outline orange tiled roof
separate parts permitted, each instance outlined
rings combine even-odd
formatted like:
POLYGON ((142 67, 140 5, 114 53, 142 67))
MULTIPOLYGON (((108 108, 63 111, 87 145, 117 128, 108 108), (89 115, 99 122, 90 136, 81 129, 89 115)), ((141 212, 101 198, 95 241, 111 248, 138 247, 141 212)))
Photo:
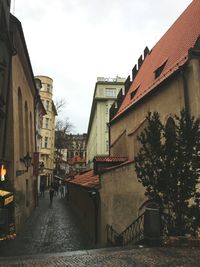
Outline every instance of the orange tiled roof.
POLYGON ((98 162, 123 162, 125 161, 129 159, 126 157, 117 157, 103 156, 97 156, 93 159, 96 160, 98 162))
POLYGON ((69 164, 82 163, 86 163, 86 160, 81 158, 80 156, 75 156, 75 157, 69 160, 68 161, 69 164))
POLYGON ((188 57, 188 50, 193 47, 197 39, 200 35, 200 0, 193 0, 189 6, 163 36, 146 57, 126 95, 118 111, 113 119, 117 117, 121 114, 131 106, 133 105, 145 95, 152 90, 164 80, 171 75, 182 65, 187 61, 188 57), (155 72, 165 61, 166 63, 163 70, 160 76, 155 79, 155 72), (136 89, 138 89, 132 99, 130 95, 136 89))
POLYGON ((98 175, 94 175, 94 171, 92 170, 89 171, 79 175, 76 175, 73 180, 68 181, 69 183, 78 185, 89 188, 93 188, 98 186, 99 184, 99 177, 98 175))

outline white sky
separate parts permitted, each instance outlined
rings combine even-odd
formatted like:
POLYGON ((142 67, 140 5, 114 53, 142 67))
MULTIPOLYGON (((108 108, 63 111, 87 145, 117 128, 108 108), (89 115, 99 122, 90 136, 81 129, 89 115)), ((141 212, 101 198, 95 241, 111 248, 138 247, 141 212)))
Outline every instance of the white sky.
POLYGON ((34 75, 43 75, 50 76, 54 81, 54 100, 59 99, 65 99, 67 105, 59 115, 60 118, 68 117, 70 122, 74 125, 74 132, 79 133, 87 132, 89 118, 95 84, 97 76, 106 77, 126 77, 130 74, 133 67, 146 46, 151 49, 192 0, 82 0, 16 0, 12 0, 11 12, 21 21, 23 28, 34 75))

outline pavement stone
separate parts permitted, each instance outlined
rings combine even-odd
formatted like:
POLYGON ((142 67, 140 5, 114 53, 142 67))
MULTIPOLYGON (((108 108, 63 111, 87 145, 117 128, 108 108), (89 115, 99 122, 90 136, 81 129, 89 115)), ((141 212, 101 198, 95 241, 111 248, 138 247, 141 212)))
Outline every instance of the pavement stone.
POLYGON ((54 197, 52 206, 50 206, 49 196, 47 190, 45 193, 45 197, 40 197, 39 201, 41 201, 39 205, 27 221, 15 240, 11 240, 5 241, 0 242, 0 256, 17 256, 30 254, 63 252, 91 248, 91 244, 90 241, 84 233, 79 221, 73 213, 69 204, 66 198, 61 199, 57 196, 54 197))
POLYGON ((110 249, 90 250, 71 252, 52 254, 29 255, 29 256, 9 258, 0 258, 0 266, 3 267, 36 267, 34 266, 40 267, 47 266, 52 267, 56 266, 57 267, 65 266, 70 267, 135 267, 200 267, 200 248, 168 248, 160 247, 158 248, 114 248, 110 249))
POLYGON ((42 267, 46 266, 51 267, 108 267, 200 267, 200 248, 159 247, 155 248, 140 247, 112 248, 96 249, 88 250, 92 246, 83 231, 79 222, 73 213, 68 202, 64 199, 54 198, 53 206, 49 206, 49 197, 47 191, 45 197, 40 199, 40 205, 33 213, 15 240, 0 242, 0 267, 42 267))

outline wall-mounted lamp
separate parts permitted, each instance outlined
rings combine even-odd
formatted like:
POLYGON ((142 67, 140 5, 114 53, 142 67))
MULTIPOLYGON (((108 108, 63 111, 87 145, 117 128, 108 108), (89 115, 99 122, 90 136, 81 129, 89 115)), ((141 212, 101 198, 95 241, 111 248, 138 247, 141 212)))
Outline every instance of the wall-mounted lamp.
POLYGON ((31 165, 32 158, 30 156, 28 151, 26 155, 26 156, 23 157, 22 160, 23 161, 26 168, 27 173, 28 171, 28 169, 31 165))

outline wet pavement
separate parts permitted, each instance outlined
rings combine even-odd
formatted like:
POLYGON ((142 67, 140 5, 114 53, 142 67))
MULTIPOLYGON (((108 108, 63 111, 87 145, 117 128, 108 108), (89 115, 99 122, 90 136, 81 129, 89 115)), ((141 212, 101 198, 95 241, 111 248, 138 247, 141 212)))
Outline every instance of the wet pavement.
POLYGON ((67 200, 55 197, 52 208, 49 204, 49 197, 47 191, 45 197, 40 199, 40 205, 33 213, 16 239, 0 243, 0 267, 41 267, 45 266, 52 267, 128 267, 200 267, 200 248, 172 247, 163 247, 153 248, 137 247, 96 249, 88 250, 92 246, 86 237, 80 223, 74 215, 67 200))
POLYGON ((42 267, 46 266, 51 267, 94 267, 200 267, 200 248, 160 248, 115 248, 94 250, 84 251, 79 251, 62 253, 52 254, 32 255, 24 257, 7 258, 7 259, 0 258, 0 267, 42 267))
POLYGON ((0 256, 13 256, 34 254, 43 253, 51 253, 62 252, 86 249, 92 246, 91 245, 90 242, 85 235, 80 223, 74 215, 66 198, 61 199, 57 196, 54 197, 52 206, 50 206, 49 196, 48 192, 45 192, 45 196, 39 198, 40 203, 39 205, 25 224, 22 231, 18 234, 16 239, 12 240, 4 241, 0 242, 0 256))

